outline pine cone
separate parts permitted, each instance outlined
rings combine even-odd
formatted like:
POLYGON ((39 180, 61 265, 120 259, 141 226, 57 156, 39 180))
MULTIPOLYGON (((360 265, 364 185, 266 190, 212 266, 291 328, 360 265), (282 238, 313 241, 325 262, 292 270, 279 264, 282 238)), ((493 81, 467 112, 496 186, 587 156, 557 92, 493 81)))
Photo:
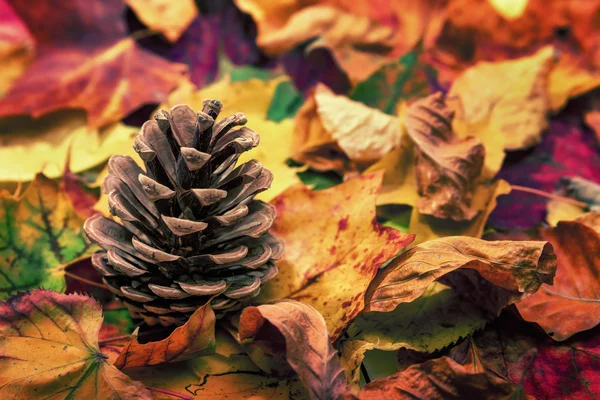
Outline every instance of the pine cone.
POLYGON ((108 195, 111 214, 120 218, 120 223, 97 214, 86 221, 84 229, 89 239, 104 249, 93 254, 92 261, 108 288, 122 300, 134 318, 142 318, 150 325, 183 324, 192 313, 212 297, 211 305, 218 316, 239 309, 242 303, 257 295, 263 283, 277 274, 275 262, 282 254, 283 246, 280 240, 268 232, 276 216, 276 208, 253 197, 269 187, 274 176, 255 159, 235 167, 239 155, 258 145, 259 135, 248 128, 231 129, 248 122, 243 114, 239 113, 214 123, 223 105, 218 100, 204 100, 202 112, 196 113, 188 106, 178 105, 171 109, 171 114, 162 110, 143 125, 133 147, 145 163, 145 172, 128 156, 112 156, 108 164, 109 174, 103 182, 102 191, 108 195))

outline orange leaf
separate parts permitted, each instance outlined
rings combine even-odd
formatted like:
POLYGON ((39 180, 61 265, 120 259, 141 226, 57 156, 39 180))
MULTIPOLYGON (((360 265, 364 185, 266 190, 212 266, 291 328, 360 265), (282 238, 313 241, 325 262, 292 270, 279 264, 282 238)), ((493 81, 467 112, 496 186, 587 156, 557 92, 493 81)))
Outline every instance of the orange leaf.
POLYGON ((200 356, 214 353, 215 343, 215 314, 208 303, 197 309, 185 324, 177 328, 165 339, 155 342, 140 344, 137 338, 139 328, 134 331, 130 340, 126 344, 115 362, 115 366, 120 369, 124 368, 154 365, 185 360, 200 356))
POLYGON ((116 121, 146 103, 160 103, 166 100, 166 95, 179 84, 187 67, 180 64, 174 64, 139 47, 134 40, 126 37, 124 17, 125 10, 122 0, 103 1, 91 7, 85 2, 73 3, 67 0, 59 0, 51 3, 40 1, 33 2, 11 1, 12 5, 28 27, 36 41, 37 53, 33 62, 24 75, 18 79, 4 98, 0 102, 0 116, 27 114, 37 117, 58 109, 77 108, 87 110, 89 127, 98 127, 116 121))
POLYGON ((179 0, 174 2, 169 0, 125 0, 128 6, 132 8, 140 20, 151 29, 160 32, 171 42, 176 42, 197 16, 198 12, 193 0, 179 0))
POLYGON ((142 384, 132 380, 108 362, 98 347, 98 336, 102 322, 102 308, 93 298, 82 295, 61 295, 55 292, 43 290, 37 290, 30 293, 20 295, 0 303, 0 390, 0 398, 7 399, 51 398, 56 399, 154 399, 152 393, 142 384))
POLYGON ((277 208, 278 215, 272 230, 284 240, 286 245, 284 258, 277 263, 279 274, 263 286, 258 301, 290 297, 310 305, 317 309, 325 318, 330 336, 334 341, 346 326, 364 307, 364 293, 380 266, 413 241, 413 236, 378 224, 375 217, 375 199, 381 186, 382 173, 377 172, 358 177, 326 190, 312 191, 301 185, 293 186, 272 201, 277 208))
POLYGON ((308 305, 292 300, 282 300, 274 303, 247 308, 242 312, 239 325, 239 339, 243 340, 259 335, 266 324, 272 325, 285 337, 285 348, 287 361, 296 372, 303 383, 308 389, 311 399, 335 399, 347 389, 345 376, 336 352, 329 340, 325 321, 318 311, 308 305))
POLYGON ((579 332, 590 329, 600 323, 600 234, 589 226, 579 221, 560 221, 556 228, 546 229, 541 230, 541 237, 552 244, 556 252, 558 267, 553 287, 545 283, 538 292, 517 304, 519 312, 525 320, 537 323, 555 340, 562 341, 579 332))

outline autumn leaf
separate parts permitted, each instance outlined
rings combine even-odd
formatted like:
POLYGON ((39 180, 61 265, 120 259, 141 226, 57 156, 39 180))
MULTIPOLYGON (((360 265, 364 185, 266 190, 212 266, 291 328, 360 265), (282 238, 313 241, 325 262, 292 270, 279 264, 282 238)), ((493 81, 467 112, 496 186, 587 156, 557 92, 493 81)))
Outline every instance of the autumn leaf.
POLYGON ((153 393, 140 383, 132 380, 106 361, 98 346, 98 335, 102 321, 102 311, 100 305, 94 300, 84 295, 60 295, 54 292, 38 290, 33 292, 17 296, 0 303, 0 352, 3 356, 0 360, 0 395, 4 398, 37 398, 41 396, 62 399, 79 398, 128 399, 154 399, 153 393))
POLYGON ((547 126, 546 116, 549 106, 547 80, 554 62, 554 48, 545 47, 533 55, 519 59, 496 63, 482 62, 468 69, 453 82, 448 98, 453 101, 457 101, 457 117, 469 124, 476 124, 487 119, 489 127, 498 129, 505 137, 505 149, 514 150, 531 147, 539 142, 543 131, 547 126))
POLYGON ((99 127, 114 122, 146 103, 159 103, 165 100, 168 93, 180 84, 186 69, 184 65, 171 63, 139 47, 133 39, 126 37, 123 0, 111 0, 90 8, 86 3, 71 5, 68 0, 60 0, 51 4, 41 1, 25 3, 11 0, 12 6, 22 19, 36 41, 37 49, 35 58, 23 76, 17 80, 6 95, 0 101, 0 117, 25 114, 37 117, 65 108, 84 109, 87 113, 89 127, 99 127), (96 40, 87 40, 92 36, 96 40))
POLYGON ((292 300, 283 300, 276 302, 244 309, 240 318, 239 329, 239 339, 244 340, 259 335, 265 324, 273 325, 285 339, 286 359, 308 390, 311 399, 336 399, 346 390, 346 383, 344 374, 335 350, 330 343, 325 321, 318 311, 308 305, 292 300))
POLYGON ((33 55, 33 41, 27 29, 6 0, 0 1, 0 96, 2 96, 10 86, 14 80, 22 74, 31 60, 33 55))
POLYGON ((154 341, 143 344, 138 343, 138 328, 134 331, 131 338, 125 345, 114 364, 119 369, 144 366, 185 360, 209 354, 214 353, 215 341, 214 337, 215 321, 215 314, 208 303, 197 309, 183 326, 178 327, 166 338, 156 342, 154 341))
POLYGON ((525 320, 537 323, 555 340, 562 341, 567 339, 578 332, 590 329, 600 323, 599 315, 600 290, 597 277, 600 272, 600 256, 598 252, 600 245, 600 236, 597 231, 581 222, 573 221, 562 221, 554 228, 540 230, 542 239, 547 240, 553 245, 557 256, 557 272, 553 286, 544 284, 537 293, 517 304, 519 312, 525 320))
POLYGON ((91 247, 84 239, 82 227, 84 219, 75 212, 65 192, 61 191, 58 184, 39 174, 22 195, 17 197, 4 191, 0 195, 1 206, 0 211, 0 218, 3 222, 0 226, 0 298, 4 298, 19 291, 41 287, 61 291, 65 289, 65 269, 69 263, 85 255, 91 254, 91 247))
MULTIPOLYGON (((462 269, 463 274, 454 275, 461 278, 467 274, 473 287, 460 287, 461 294, 479 297, 478 305, 497 315, 503 307, 536 292, 543 283, 551 283, 556 269, 556 259, 549 243, 540 241, 486 241, 465 237, 446 237, 419 244, 395 259, 373 280, 366 294, 366 311, 393 311, 399 304, 411 302, 418 298, 432 282, 443 277, 448 281, 452 281, 452 272, 458 269, 462 269), (476 283, 475 275, 466 273, 465 269, 477 273, 482 278, 476 283)), ((469 280, 458 279, 454 284, 465 285, 469 280)))
POLYGON ((154 0, 150 1, 144 0, 125 0, 125 3, 132 8, 140 20, 151 29, 162 33, 170 42, 174 42, 178 39, 198 14, 198 11, 193 0, 180 0, 176 2, 171 2, 163 0, 154 0))
POLYGON ((278 275, 264 285, 256 301, 262 302, 273 299, 292 298, 312 306, 324 316, 332 340, 338 337, 345 327, 364 308, 364 293, 379 267, 411 242, 414 236, 378 224, 375 218, 375 198, 381 185, 382 173, 375 173, 351 179, 340 185, 320 191, 312 191, 300 185, 291 187, 271 202, 277 207, 278 216, 271 230, 285 241, 286 247, 283 259, 277 263, 279 270, 278 275), (318 231, 318 240, 314 239, 318 231))
MULTIPOLYGON (((303 385, 296 376, 286 377, 268 375, 259 369, 230 334, 218 329, 216 335, 216 347, 215 354, 177 363, 128 369, 127 372, 131 377, 151 386, 164 388, 197 399, 203 399, 208 398, 216 400, 236 399, 269 400, 296 400, 305 399, 309 396, 303 385)), ((160 396, 156 393, 158 400, 173 400, 168 396, 160 396)))

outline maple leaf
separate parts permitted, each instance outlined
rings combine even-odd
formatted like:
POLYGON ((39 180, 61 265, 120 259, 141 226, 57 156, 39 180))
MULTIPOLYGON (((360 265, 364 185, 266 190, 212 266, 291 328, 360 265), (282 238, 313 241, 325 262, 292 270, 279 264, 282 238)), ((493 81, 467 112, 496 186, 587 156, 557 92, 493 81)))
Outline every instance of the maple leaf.
POLYGON ((287 361, 296 372, 308 391, 311 399, 329 399, 336 398, 346 391, 346 380, 336 352, 329 340, 325 321, 319 312, 310 306, 293 300, 282 300, 277 302, 244 309, 241 315, 239 325, 239 339, 243 340, 260 335, 266 324, 274 326, 285 339, 285 349, 287 361))
POLYGON ((592 328, 600 323, 598 316, 600 309, 598 304, 600 301, 598 284, 600 283, 597 278, 600 273, 600 257, 596 251, 600 246, 600 234, 592 228, 579 221, 563 221, 558 223, 556 228, 544 229, 540 231, 541 239, 551 242, 557 255, 558 268, 553 286, 544 284, 537 293, 517 304, 519 312, 525 320, 537 323, 555 340, 562 341, 579 332, 592 328))
POLYGON ((271 230, 285 241, 286 247, 283 259, 277 263, 279 270, 278 275, 264 285, 256 300, 260 302, 280 298, 292 298, 312 306, 324 316, 332 340, 336 340, 347 324, 364 308, 364 293, 380 266, 395 255, 413 240, 413 236, 378 224, 375 218, 375 198, 381 185, 382 173, 373 173, 349 180, 340 185, 320 191, 312 191, 301 185, 293 186, 272 201, 276 208, 278 216, 271 230), (320 239, 315 240, 315 231, 320 239))
MULTIPOLYGON (((285 377, 267 374, 260 370, 229 333, 217 329, 215 354, 177 363, 131 369, 127 371, 131 377, 151 386, 156 386, 197 398, 208 398, 216 400, 237 399, 248 399, 299 400, 308 398, 308 394, 297 376, 285 377)), ((160 393, 156 393, 158 399, 172 400, 172 396, 159 397, 160 393)))
POLYGON ((213 353, 215 345, 214 332, 216 319, 214 312, 208 303, 196 310, 184 325, 178 327, 166 338, 159 341, 142 344, 138 343, 138 327, 133 333, 131 338, 125 345, 113 365, 120 369, 180 361, 213 353))
POLYGON ((84 219, 75 212, 66 193, 60 190, 59 185, 39 173, 22 196, 17 197, 5 191, 0 193, 0 218, 3 222, 0 226, 0 299, 19 291, 41 287, 60 291, 65 289, 65 270, 69 263, 90 254, 92 250, 89 244, 84 239, 82 227, 84 219))
POLYGON ((124 399, 154 399, 153 393, 140 383, 132 380, 110 364, 100 352, 98 345, 98 335, 102 321, 102 311, 100 305, 93 299, 83 295, 60 295, 54 292, 37 290, 32 292, 14 297, 0 303, 0 395, 4 398, 29 398, 50 397, 60 399, 81 398, 124 399))
POLYGON ((162 33, 169 41, 174 42, 179 38, 196 17, 198 12, 193 0, 181 0, 174 3, 163 0, 154 0, 150 1, 144 0, 125 0, 125 3, 132 8, 140 20, 151 29, 162 33))
POLYGON ((0 101, 0 116, 27 114, 38 117, 53 111, 66 108, 86 109, 89 127, 98 127, 116 121, 146 103, 159 103, 165 100, 167 94, 180 83, 186 69, 184 65, 171 63, 140 48, 133 39, 126 37, 125 23, 123 19, 124 5, 122 0, 111 0, 92 7, 82 3, 71 4, 70 0, 60 0, 51 4, 41 1, 30 3, 11 1, 12 6, 26 24, 36 42, 37 47, 36 56, 24 75, 17 80, 6 95, 0 101))
POLYGON ((391 262, 371 283, 366 295, 366 311, 392 311, 400 304, 413 301, 423 294, 427 287, 436 280, 442 278, 453 286, 459 288, 464 297, 475 298, 479 306, 494 314, 498 315, 502 308, 536 292, 543 283, 551 283, 556 270, 556 258, 549 243, 541 241, 495 241, 491 242, 467 237, 447 237, 429 241, 412 248, 391 262))

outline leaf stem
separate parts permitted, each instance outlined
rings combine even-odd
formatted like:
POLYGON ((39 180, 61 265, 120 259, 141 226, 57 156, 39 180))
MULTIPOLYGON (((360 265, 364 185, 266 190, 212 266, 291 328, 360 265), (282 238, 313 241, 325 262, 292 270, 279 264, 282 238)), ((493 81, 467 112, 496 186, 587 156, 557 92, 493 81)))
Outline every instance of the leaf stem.
POLYGON ((370 383, 371 381, 371 380, 367 371, 366 367, 364 363, 361 363, 360 368, 362 374, 364 379, 365 379, 366 384, 370 383))
POLYGON ((148 388, 149 389, 153 391, 162 393, 167 395, 185 400, 193 400, 193 398, 188 396, 184 395, 165 389, 147 386, 148 388))
POLYGON ((64 271, 65 276, 69 276, 73 279, 80 281, 93 286, 108 290, 106 286, 106 285, 95 282, 79 276, 71 273, 67 271, 64 271))
POLYGON ((511 185, 512 190, 524 192, 533 194, 551 199, 568 203, 584 208, 588 207, 588 203, 581 202, 574 199, 569 198, 554 194, 550 193, 540 190, 523 186, 517 185, 511 185))

